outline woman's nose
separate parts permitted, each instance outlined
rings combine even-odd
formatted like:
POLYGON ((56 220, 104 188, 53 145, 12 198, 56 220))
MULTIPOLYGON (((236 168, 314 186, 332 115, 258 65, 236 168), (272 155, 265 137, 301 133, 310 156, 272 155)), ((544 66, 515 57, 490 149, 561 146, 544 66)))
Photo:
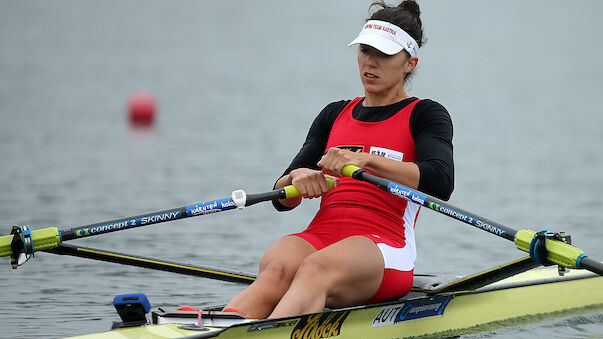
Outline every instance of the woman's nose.
POLYGON ((369 64, 370 65, 375 65, 376 63, 376 58, 375 53, 369 52, 368 54, 367 52, 365 59, 365 63, 369 64))

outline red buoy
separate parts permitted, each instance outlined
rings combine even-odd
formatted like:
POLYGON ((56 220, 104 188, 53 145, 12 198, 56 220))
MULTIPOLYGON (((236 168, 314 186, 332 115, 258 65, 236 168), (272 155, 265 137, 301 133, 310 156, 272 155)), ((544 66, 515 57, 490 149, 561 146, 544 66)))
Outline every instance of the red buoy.
POLYGON ((148 126, 153 125, 156 111, 156 102, 154 98, 150 94, 142 92, 138 92, 133 94, 130 98, 128 105, 129 117, 131 124, 137 126, 148 126))

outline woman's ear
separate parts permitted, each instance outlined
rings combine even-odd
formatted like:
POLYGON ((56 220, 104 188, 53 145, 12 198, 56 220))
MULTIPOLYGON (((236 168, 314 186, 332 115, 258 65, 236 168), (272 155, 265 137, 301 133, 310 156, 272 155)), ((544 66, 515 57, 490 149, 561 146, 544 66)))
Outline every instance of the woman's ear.
POLYGON ((409 73, 417 66, 418 62, 418 57, 414 56, 416 57, 410 57, 407 61, 405 65, 405 73, 409 73))

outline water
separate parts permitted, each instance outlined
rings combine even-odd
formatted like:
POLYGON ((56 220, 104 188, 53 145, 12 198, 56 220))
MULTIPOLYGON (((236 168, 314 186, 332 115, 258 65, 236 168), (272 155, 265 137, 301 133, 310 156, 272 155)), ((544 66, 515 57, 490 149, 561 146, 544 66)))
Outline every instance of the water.
MULTIPOLYGON (((362 95, 353 49, 345 47, 360 29, 368 1, 261 2, 59 1, 0 1, 0 234, 8 234, 13 224, 30 224, 33 228, 73 226, 227 197, 234 188, 258 193, 269 189, 300 146, 314 116, 330 101, 362 95), (138 89, 154 93, 160 105, 156 128, 145 131, 129 129, 124 109, 129 95, 138 89)), ((523 1, 487 2, 466 0, 421 2, 428 43, 420 50, 420 65, 409 91, 413 96, 435 98, 450 110, 455 126, 456 189, 450 203, 516 228, 563 230, 572 234, 574 243, 594 258, 603 258, 601 222, 603 179, 603 135, 600 31, 603 2, 523 1)), ((243 288, 239 285, 38 252, 32 262, 12 271, 6 258, 0 272, 0 325, 3 337, 58 337, 106 330, 116 318, 111 304, 114 294, 145 291, 154 306, 205 305, 223 303, 243 288)), ((278 236, 300 230, 307 224, 319 201, 312 200, 290 213, 276 213, 269 204, 256 205, 242 212, 227 212, 84 239, 74 243, 86 246, 256 273, 261 254, 278 236)), ((511 243, 425 210, 417 227, 419 255, 417 273, 470 273, 522 256, 511 243)), ((468 337, 595 337, 603 335, 601 314, 472 335, 468 337)))

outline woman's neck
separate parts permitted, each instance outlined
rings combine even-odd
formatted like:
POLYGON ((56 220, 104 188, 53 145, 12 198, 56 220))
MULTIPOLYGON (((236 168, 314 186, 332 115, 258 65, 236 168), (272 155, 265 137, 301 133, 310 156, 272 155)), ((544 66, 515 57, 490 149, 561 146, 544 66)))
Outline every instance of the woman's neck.
POLYGON ((388 93, 383 94, 381 93, 372 93, 365 91, 365 98, 362 104, 365 107, 385 106, 393 104, 401 101, 410 97, 406 93, 402 87, 402 89, 388 93))

